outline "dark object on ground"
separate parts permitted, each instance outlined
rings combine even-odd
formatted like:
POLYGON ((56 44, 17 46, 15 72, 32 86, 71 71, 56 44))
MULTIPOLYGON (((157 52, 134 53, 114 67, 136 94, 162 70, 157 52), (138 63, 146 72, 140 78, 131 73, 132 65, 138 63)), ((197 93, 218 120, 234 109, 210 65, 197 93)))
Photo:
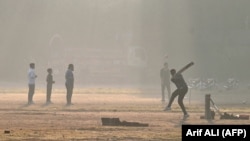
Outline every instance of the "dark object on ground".
POLYGON ((231 119, 244 120, 249 120, 249 116, 247 115, 236 115, 238 116, 231 114, 229 114, 225 112, 223 115, 221 115, 220 119, 231 119))
POLYGON ((102 125, 105 126, 119 126, 121 122, 120 122, 119 118, 101 118, 102 122, 102 125))
POLYGON ((211 111, 211 119, 214 119, 215 115, 215 113, 212 109, 211 111))
POLYGON ((239 115, 239 118, 242 119, 249 120, 249 115, 239 115))
POLYGON ((135 122, 131 122, 123 121, 121 122, 119 118, 101 118, 102 122, 102 125, 105 126, 125 126, 140 127, 147 127, 150 125, 143 123, 135 122))
MULTIPOLYGON (((215 117, 215 112, 212 110, 210 110, 211 114, 211 119, 213 120, 215 117)), ((205 119, 205 116, 200 116, 200 119, 205 119)))
POLYGON ((10 130, 4 130, 4 134, 10 134, 10 130))

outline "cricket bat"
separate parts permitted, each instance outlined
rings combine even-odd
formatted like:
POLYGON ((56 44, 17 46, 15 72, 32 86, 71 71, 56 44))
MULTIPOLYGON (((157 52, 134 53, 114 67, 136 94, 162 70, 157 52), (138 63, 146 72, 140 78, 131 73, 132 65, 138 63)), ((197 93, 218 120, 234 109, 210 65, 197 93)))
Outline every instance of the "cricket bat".
POLYGON ((191 62, 185 66, 180 70, 179 69, 178 73, 181 73, 190 67, 194 65, 194 62, 191 62))

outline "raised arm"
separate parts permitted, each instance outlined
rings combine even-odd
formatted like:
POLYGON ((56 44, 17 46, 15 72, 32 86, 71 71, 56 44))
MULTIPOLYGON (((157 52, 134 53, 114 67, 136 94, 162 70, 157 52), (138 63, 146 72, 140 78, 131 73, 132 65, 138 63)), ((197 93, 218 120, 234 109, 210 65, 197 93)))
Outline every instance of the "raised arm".
POLYGON ((194 65, 194 62, 191 62, 185 66, 180 70, 176 73, 180 73, 179 74, 181 73, 193 65, 194 65))

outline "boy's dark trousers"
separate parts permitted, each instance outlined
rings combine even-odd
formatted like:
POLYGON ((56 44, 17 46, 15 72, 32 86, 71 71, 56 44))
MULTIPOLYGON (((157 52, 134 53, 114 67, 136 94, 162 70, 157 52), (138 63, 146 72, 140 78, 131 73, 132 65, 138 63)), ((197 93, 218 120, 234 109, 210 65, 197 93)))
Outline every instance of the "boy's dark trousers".
POLYGON ((51 95, 52 89, 52 85, 47 85, 47 100, 45 101, 50 102, 51 102, 51 95))
POLYGON ((178 95, 178 103, 182 110, 184 114, 184 115, 188 113, 187 112, 183 103, 183 100, 188 91, 188 87, 183 87, 185 88, 177 88, 173 93, 171 97, 167 106, 167 107, 171 107, 172 104, 176 96, 177 97, 178 95))
POLYGON ((35 89, 35 84, 29 84, 29 88, 28 97, 28 102, 30 105, 33 101, 33 97, 35 89))
POLYGON ((73 91, 73 86, 68 85, 66 84, 67 93, 66 97, 67 101, 67 104, 71 104, 71 100, 73 91))

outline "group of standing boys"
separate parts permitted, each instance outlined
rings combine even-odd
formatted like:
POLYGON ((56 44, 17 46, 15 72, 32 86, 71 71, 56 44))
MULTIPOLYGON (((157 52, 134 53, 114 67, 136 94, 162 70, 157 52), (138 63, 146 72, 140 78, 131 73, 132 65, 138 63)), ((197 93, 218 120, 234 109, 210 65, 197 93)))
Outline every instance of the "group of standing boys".
MULTIPOLYGON (((165 62, 163 67, 160 71, 161 83, 162 97, 162 101, 165 102, 165 87, 167 88, 168 92, 169 104, 165 107, 164 111, 168 111, 171 110, 171 106, 175 98, 178 96, 178 103, 181 108, 184 115, 183 117, 186 118, 190 116, 187 112, 183 103, 183 100, 188 91, 188 87, 182 75, 182 71, 183 72, 194 64, 193 62, 190 63, 185 66, 180 70, 177 73, 175 69, 173 69, 169 70, 168 65, 169 64, 165 62), (177 89, 171 94, 170 80, 175 84, 175 85, 177 89), (170 75, 171 75, 171 79, 170 79, 170 75)), ((67 103, 67 105, 72 105, 71 101, 74 85, 74 73, 73 75, 74 68, 73 64, 69 64, 65 76, 66 81, 65 84, 67 91, 66 97, 67 103)), ((30 68, 28 72, 29 86, 28 99, 28 103, 29 105, 34 103, 33 101, 33 97, 35 90, 35 81, 37 77, 36 73, 35 72, 35 65, 34 63, 30 63, 30 68)), ((53 80, 52 69, 48 67, 47 71, 48 73, 46 81, 47 81, 47 92, 46 103, 48 104, 52 103, 51 100, 51 96, 52 86, 55 81, 53 80)))
MULTIPOLYGON (((65 78, 66 80, 65 84, 67 91, 66 98, 68 107, 70 105, 72 105, 71 100, 73 92, 74 84, 74 75, 73 73, 74 69, 74 65, 69 63, 68 68, 65 74, 65 78)), ((35 63, 30 63, 29 67, 30 67, 28 71, 28 84, 29 88, 28 95, 28 105, 34 104, 33 100, 33 96, 35 91, 35 81, 37 77, 37 76, 35 72, 35 63)), ((46 78, 47 85, 46 96, 46 104, 52 104, 51 99, 52 85, 56 82, 53 80, 53 76, 52 74, 53 72, 52 68, 48 68, 47 70, 48 74, 46 78)))

